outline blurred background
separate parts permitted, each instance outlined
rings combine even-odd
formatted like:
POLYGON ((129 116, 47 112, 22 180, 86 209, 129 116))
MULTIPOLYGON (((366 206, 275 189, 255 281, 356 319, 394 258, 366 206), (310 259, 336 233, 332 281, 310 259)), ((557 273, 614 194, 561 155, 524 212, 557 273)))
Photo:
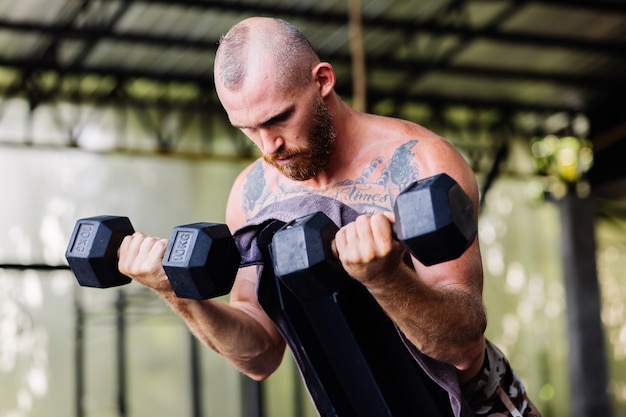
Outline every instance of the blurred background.
POLYGON ((199 221, 222 222, 229 189, 237 173, 258 155, 242 134, 230 127, 213 89, 212 68, 218 39, 233 23, 252 15, 276 16, 290 21, 307 35, 323 59, 332 63, 338 75, 337 92, 357 109, 412 120, 444 136, 460 150, 476 173, 482 192, 479 231, 485 269, 485 300, 489 321, 487 336, 505 351, 544 417, 589 416, 626 416, 626 106, 626 2, 617 0, 314 0, 19 0, 0 0, 0 387, 0 417, 219 416, 316 416, 288 353, 278 371, 262 384, 251 383, 209 350, 198 345, 175 314, 152 293, 135 284, 108 290, 80 288, 67 268, 64 253, 76 219, 102 214, 128 215, 137 230, 167 238, 173 226, 199 221))

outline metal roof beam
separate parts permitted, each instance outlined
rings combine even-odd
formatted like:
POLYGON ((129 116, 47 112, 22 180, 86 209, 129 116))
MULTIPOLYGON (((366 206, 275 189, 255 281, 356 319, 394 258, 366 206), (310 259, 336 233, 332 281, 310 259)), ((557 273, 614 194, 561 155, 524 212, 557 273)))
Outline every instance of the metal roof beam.
MULTIPOLYGON (((455 35, 461 37, 466 41, 473 39, 487 39, 507 43, 529 45, 542 48, 555 47, 606 53, 622 56, 626 55, 626 43, 622 41, 603 41, 581 38, 574 38, 558 36, 546 36, 520 31, 510 31, 502 32, 495 28, 476 28, 465 25, 458 25, 442 24, 431 21, 417 21, 410 19, 387 19, 379 17, 371 18, 363 16, 363 26, 370 29, 375 28, 392 31, 415 32, 413 33, 425 32, 441 35, 455 35)), ((52 24, 46 25, 34 22, 0 19, 0 28, 17 31, 35 32, 71 38, 98 37, 115 39, 124 41, 171 46, 206 48, 216 49, 216 44, 177 37, 166 37, 130 32, 115 32, 112 28, 92 27, 73 28, 66 25, 52 24)), ((343 14, 338 14, 306 11, 306 14, 298 13, 291 9, 281 8, 280 14, 304 18, 308 21, 316 21, 323 23, 347 24, 347 17, 343 14)), ((175 5, 180 5, 186 1, 177 1, 175 5)), ((250 12, 250 7, 245 10, 250 12)))
MULTIPOLYGON (((377 28, 391 31, 426 32, 444 35, 456 35, 467 38, 486 38, 509 43, 528 44, 544 47, 549 46, 556 47, 584 49, 609 53, 626 54, 626 45, 622 42, 608 42, 598 41, 581 38, 567 38, 558 36, 545 36, 519 31, 500 32, 495 28, 479 28, 461 25, 442 24, 436 21, 423 21, 411 19, 384 18, 379 16, 373 17, 362 15, 362 24, 364 28, 377 28)), ((261 4, 244 4, 211 0, 178 0, 175 5, 208 9, 217 9, 221 11, 256 12, 260 14, 279 15, 292 18, 304 18, 308 21, 327 24, 332 23, 344 25, 348 23, 347 13, 319 12, 311 10, 303 11, 299 9, 282 6, 269 6, 261 4)), ((513 4, 520 4, 534 2, 556 5, 570 8, 575 7, 598 11, 616 13, 626 13, 626 8, 623 3, 607 0, 592 0, 588 1, 576 0, 515 0, 513 4)), ((172 5, 171 0, 135 0, 133 1, 154 4, 172 5)))
MULTIPOLYGON (((405 95, 398 97, 386 90, 375 89, 369 88, 368 93, 368 100, 371 106, 378 102, 390 100, 400 105, 413 104, 423 104, 441 107, 450 106, 461 106, 470 108, 493 109, 505 110, 509 112, 580 112, 581 109, 560 106, 536 104, 529 104, 506 100, 481 99, 465 97, 453 97, 434 94, 405 95)), ((167 109, 177 108, 190 109, 200 109, 205 108, 210 100, 214 100, 218 104, 217 97, 209 94, 201 94, 197 98, 188 100, 183 99, 149 98, 134 97, 129 94, 125 94, 122 102, 141 107, 152 106, 167 109)), ((92 92, 88 94, 77 92, 65 93, 59 92, 54 95, 55 99, 85 102, 95 102, 100 103, 110 101, 119 101, 120 99, 111 98, 111 94, 103 92, 92 92)), ((19 96, 24 94, 24 90, 19 85, 0 90, 0 95, 11 97, 19 96)), ((338 93, 347 96, 351 94, 349 85, 346 90, 338 90, 338 93)), ((120 86, 121 90, 125 88, 120 86)))
MULTIPOLYGON (((291 9, 284 6, 265 5, 260 2, 254 3, 247 3, 225 2, 222 0, 177 0, 175 4, 187 7, 193 7, 203 9, 215 9, 225 11, 250 12, 257 12, 265 14, 287 14, 291 16, 295 16, 302 15, 302 11, 296 8, 291 9)), ((539 3, 567 8, 583 9, 587 11, 618 13, 626 13, 626 7, 623 2, 612 0, 513 0, 513 3, 539 3)), ((130 0, 135 3, 161 4, 172 5, 172 0, 130 0)), ((501 3, 501 0, 474 0, 467 3, 479 3, 484 2, 501 3)), ((346 15, 336 13, 331 15, 336 19, 346 21, 347 19, 346 15)), ((311 13, 316 14, 307 9, 306 14, 307 18, 311 13)), ((120 1, 118 0, 107 0, 110 1, 120 1)))
MULTIPOLYGON (((537 3, 551 6, 555 6, 572 9, 581 9, 592 12, 602 12, 626 14, 626 5, 623 1, 607 0, 513 0, 517 3, 537 3)), ((488 1, 497 2, 502 0, 481 0, 484 1, 488 1)))
MULTIPOLYGON (((435 71, 439 74, 456 75, 463 77, 471 76, 478 78, 545 82, 612 91, 618 89, 622 90, 626 89, 626 79, 622 78, 599 76, 581 76, 566 74, 550 73, 464 65, 449 66, 422 60, 392 60, 380 58, 368 58, 365 63, 370 70, 404 71, 417 69, 421 72, 435 71)), ((171 82, 192 83, 199 85, 212 85, 213 81, 211 76, 201 76, 184 73, 156 73, 143 70, 130 70, 117 67, 100 66, 102 67, 62 66, 53 62, 42 62, 38 60, 9 60, 0 58, 0 66, 17 69, 28 72, 33 71, 54 71, 68 75, 81 75, 94 74, 102 76, 110 76, 122 78, 146 78, 165 83, 171 82)), ((339 64, 350 65, 349 57, 335 57, 337 69, 339 64)))
MULTIPOLYGON (((530 80, 540 82, 551 82, 564 85, 580 86, 610 91, 626 88, 626 79, 613 77, 585 75, 581 76, 555 73, 464 65, 450 65, 423 60, 394 60, 383 57, 377 58, 366 58, 366 64, 369 69, 373 69, 394 72, 404 72, 413 71, 417 74, 427 71, 460 76, 471 76, 483 78, 514 80, 530 80)), ((188 73, 156 73, 143 70, 130 70, 114 66, 85 67, 81 66, 62 66, 57 63, 26 59, 14 60, 0 57, 0 66, 18 69, 23 71, 50 70, 70 75, 95 74, 104 76, 108 75, 127 78, 147 78, 165 82, 195 83, 200 85, 213 84, 212 76, 196 75, 188 73)), ((350 60, 349 56, 337 56, 332 59, 337 67, 341 65, 350 66, 350 60)))

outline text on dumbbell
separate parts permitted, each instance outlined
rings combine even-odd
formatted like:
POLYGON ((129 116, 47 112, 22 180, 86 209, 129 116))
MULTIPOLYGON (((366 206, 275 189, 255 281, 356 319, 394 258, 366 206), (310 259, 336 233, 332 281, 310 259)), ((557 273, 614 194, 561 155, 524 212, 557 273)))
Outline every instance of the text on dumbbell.
POLYGON ((89 223, 84 223, 79 226, 77 231, 75 239, 72 246, 71 253, 78 253, 76 254, 85 253, 91 246, 91 240, 93 239, 94 225, 89 223))
POLYGON ((182 231, 177 231, 172 250, 168 259, 169 262, 183 262, 186 260, 189 250, 190 246, 190 242, 192 239, 193 233, 182 231))

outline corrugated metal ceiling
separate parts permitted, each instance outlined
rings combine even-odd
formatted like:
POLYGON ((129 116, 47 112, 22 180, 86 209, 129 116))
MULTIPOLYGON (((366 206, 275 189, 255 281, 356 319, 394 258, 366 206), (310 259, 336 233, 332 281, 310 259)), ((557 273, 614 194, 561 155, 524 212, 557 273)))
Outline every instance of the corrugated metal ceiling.
MULTIPOLYGON (((619 0, 465 0, 362 0, 363 43, 366 60, 368 108, 375 111, 382 103, 402 114, 402 107, 414 104, 434 106, 457 104, 469 107, 494 108, 508 114, 518 111, 585 113, 590 119, 598 136, 624 125, 623 99, 626 88, 626 2, 619 0)), ((218 39, 236 21, 251 15, 270 15, 285 18, 301 29, 315 45, 323 59, 330 61, 338 72, 338 92, 347 98, 352 94, 350 36, 348 21, 348 1, 324 0, 177 0, 0 0, 0 97, 30 94, 31 104, 65 94, 82 100, 124 97, 140 102, 156 96, 170 107, 200 105, 213 98, 212 67, 218 39), (139 79, 160 92, 155 94, 140 94, 133 87, 139 79)), ((621 136, 610 143, 625 142, 621 136)))

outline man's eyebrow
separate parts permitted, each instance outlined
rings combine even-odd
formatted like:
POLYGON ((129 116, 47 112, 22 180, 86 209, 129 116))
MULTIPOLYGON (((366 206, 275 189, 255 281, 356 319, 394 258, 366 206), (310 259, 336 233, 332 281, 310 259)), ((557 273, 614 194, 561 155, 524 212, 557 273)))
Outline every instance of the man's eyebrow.
POLYGON ((289 106, 279 113, 273 116, 261 124, 262 126, 266 126, 281 122, 285 120, 293 113, 295 109, 295 105, 291 105, 289 106))
POLYGON ((279 123, 287 119, 293 113, 295 109, 295 105, 291 105, 286 108, 277 114, 272 116, 266 120, 260 123, 256 126, 238 126, 233 124, 233 127, 240 129, 252 128, 259 127, 264 127, 270 126, 274 124, 279 123))

